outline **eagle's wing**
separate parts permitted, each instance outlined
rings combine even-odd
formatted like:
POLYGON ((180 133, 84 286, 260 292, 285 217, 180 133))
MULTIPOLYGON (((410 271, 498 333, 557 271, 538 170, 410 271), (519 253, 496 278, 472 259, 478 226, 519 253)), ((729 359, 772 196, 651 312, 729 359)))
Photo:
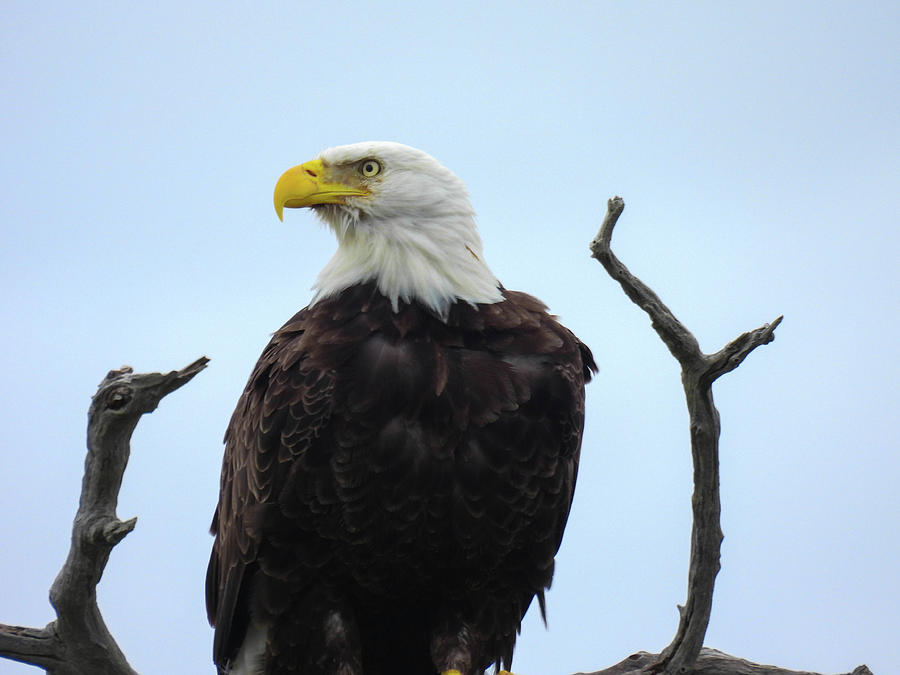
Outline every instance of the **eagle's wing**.
MULTIPOLYGON (((250 618, 251 591, 256 592, 251 582, 258 566, 259 547, 263 545, 265 530, 278 516, 277 497, 287 478, 286 464, 308 447, 330 415, 331 380, 328 373, 315 369, 307 358, 302 338, 308 310, 302 310, 275 334, 258 361, 234 412, 225 436, 225 449, 220 486, 220 496, 210 531, 216 536, 208 567, 206 585, 206 602, 209 621, 215 627, 214 658, 221 665, 233 658, 245 636, 250 618)), ((255 603, 277 603, 283 599, 271 591, 264 596, 251 599, 255 603)))

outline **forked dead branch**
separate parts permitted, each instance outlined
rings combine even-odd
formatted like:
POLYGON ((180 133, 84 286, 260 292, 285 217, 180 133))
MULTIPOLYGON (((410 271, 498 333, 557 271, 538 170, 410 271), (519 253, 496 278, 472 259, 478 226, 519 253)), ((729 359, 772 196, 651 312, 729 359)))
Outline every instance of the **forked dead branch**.
MULTIPOLYGON (((688 407, 694 476, 693 513, 687 599, 683 606, 679 606, 680 622, 672 642, 658 655, 643 653, 633 655, 616 665, 591 675, 622 675, 626 673, 664 673, 671 675, 697 672, 737 675, 760 673, 788 675, 793 672, 768 666, 760 666, 702 646, 710 617, 715 578, 720 568, 720 546, 721 542, 718 441, 720 433, 720 419, 713 401, 712 384, 720 376, 738 367, 751 351, 774 340, 774 331, 782 320, 781 315, 770 323, 740 336, 714 354, 703 354, 696 338, 674 315, 653 290, 630 272, 611 250, 612 233, 624 208, 624 200, 618 196, 608 200, 608 209, 600 229, 590 246, 592 255, 621 286, 628 297, 649 315, 653 328, 682 367, 682 382, 688 407)), ((869 672, 864 665, 852 672, 857 675, 869 672)))
POLYGON ((136 517, 122 522, 116 515, 116 506, 124 472, 129 458, 131 437, 142 415, 154 411, 162 398, 187 383, 206 366, 209 359, 202 357, 181 370, 165 373, 135 374, 129 366, 110 371, 100 384, 91 402, 88 419, 88 448, 79 506, 74 520, 69 554, 50 590, 50 598, 58 618, 42 629, 0 625, 0 656, 41 667, 53 675, 136 675, 105 625, 97 603, 96 589, 114 546, 135 528, 136 517))
MULTIPOLYGON (((110 372, 101 383, 91 405, 88 427, 88 450, 80 504, 75 519, 69 555, 50 591, 57 618, 42 629, 0 624, 0 656, 38 666, 55 675, 135 675, 105 625, 97 605, 96 588, 113 547, 133 529, 137 520, 120 521, 115 513, 119 490, 130 451, 130 438, 142 414, 153 411, 164 396, 186 383, 206 366, 205 356, 183 369, 165 374, 134 374, 129 367, 110 372)), ((709 619, 721 540, 718 459, 719 418, 712 397, 711 384, 720 376, 738 367, 754 348, 772 341, 781 318, 739 337, 714 354, 703 354, 695 337, 684 327, 651 289, 629 272, 610 250, 612 232, 625 206, 622 198, 611 199, 601 229, 591 245, 591 252, 634 302, 647 312, 656 331, 682 366, 682 379, 690 417, 690 431, 694 470, 693 521, 687 597, 674 640, 659 654, 637 653, 615 665, 589 675, 636 675, 644 673, 723 675, 815 675, 752 663, 702 646, 709 619)), ((860 665, 852 675, 872 675, 868 668, 860 665)))

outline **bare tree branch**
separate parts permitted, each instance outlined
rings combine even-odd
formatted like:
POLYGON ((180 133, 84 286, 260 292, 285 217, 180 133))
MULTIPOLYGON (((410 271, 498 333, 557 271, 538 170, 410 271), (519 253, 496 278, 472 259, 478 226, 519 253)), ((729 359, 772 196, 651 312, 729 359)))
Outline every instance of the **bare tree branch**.
POLYGON ((38 629, 0 624, 0 656, 38 666, 52 672, 52 668, 60 663, 60 655, 63 651, 58 637, 52 623, 43 629, 38 629))
POLYGON ((50 590, 50 599, 58 618, 41 630, 0 624, 0 656, 42 667, 53 675, 136 675, 106 627, 97 604, 96 589, 113 547, 135 527, 136 518, 120 521, 115 514, 119 491, 129 456, 131 435, 142 415, 154 411, 163 397, 185 384, 206 366, 208 359, 204 356, 181 370, 167 373, 134 374, 130 367, 110 371, 100 384, 89 409, 87 454, 80 503, 75 517, 69 554, 50 590))
MULTIPOLYGON (((698 675, 819 675, 811 672, 789 670, 773 666, 756 664, 709 648, 702 648, 696 661, 690 669, 683 672, 698 675)), ((639 652, 628 657, 619 663, 606 669, 589 673, 577 673, 574 675, 636 675, 657 664, 661 655, 644 652, 639 652)), ((872 673, 864 664, 844 675, 872 675, 872 673)))
POLYGON ((758 346, 774 341, 774 331, 784 318, 780 315, 771 324, 767 324, 750 332, 742 334, 717 353, 707 356, 706 372, 710 378, 709 384, 720 376, 738 367, 750 352, 758 346))
POLYGON ((688 406, 694 471, 693 518, 687 600, 684 606, 679 606, 680 620, 675 637, 654 662, 642 666, 645 672, 685 673, 692 669, 700 653, 710 617, 715 578, 720 566, 720 547, 721 543, 718 442, 720 431, 719 415, 714 405, 711 386, 717 377, 736 368, 753 349, 774 339, 774 330, 781 321, 781 316, 772 324, 742 335, 711 357, 701 351, 697 340, 651 289, 631 273, 611 251, 611 241, 613 230, 624 208, 624 202, 619 196, 608 201, 608 210, 599 232, 591 244, 592 254, 622 287, 626 294, 650 316, 653 327, 681 365, 683 386, 688 406))
POLYGON ((699 358, 701 354, 696 338, 677 319, 656 294, 653 290, 632 274, 611 250, 611 239, 614 228, 624 208, 624 200, 619 196, 608 201, 608 210, 597 235, 590 245, 592 256, 602 264, 612 278, 619 282, 627 296, 650 316, 653 327, 676 359, 683 364, 699 358))

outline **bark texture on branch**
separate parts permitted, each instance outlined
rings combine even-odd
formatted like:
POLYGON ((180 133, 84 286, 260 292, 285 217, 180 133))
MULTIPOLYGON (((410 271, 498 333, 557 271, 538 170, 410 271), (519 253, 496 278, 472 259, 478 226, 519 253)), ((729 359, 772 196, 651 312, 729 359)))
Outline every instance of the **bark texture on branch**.
POLYGON ((113 547, 135 527, 136 517, 122 522, 116 515, 116 506, 123 476, 129 457, 131 436, 142 415, 154 411, 162 398, 189 381, 206 366, 208 359, 204 356, 181 370, 167 373, 134 374, 130 367, 110 371, 100 384, 89 409, 87 451, 80 501, 74 522, 68 557, 50 589, 50 599, 58 618, 42 629, 0 625, 0 656, 38 666, 55 675, 136 675, 105 625, 97 604, 96 589, 113 547))
MULTIPOLYGON (((702 648, 693 666, 685 672, 694 675, 821 675, 813 672, 790 670, 767 665, 756 664, 709 648, 702 648)), ((653 654, 646 652, 639 652, 628 657, 619 663, 606 669, 589 673, 577 673, 574 675, 637 675, 645 672, 659 662, 661 654, 653 654)), ((867 666, 862 665, 843 675, 873 675, 867 666)))
MULTIPOLYGON (((743 334, 714 354, 703 354, 696 338, 674 315, 653 290, 632 274, 611 250, 612 232, 624 208, 624 201, 619 197, 608 200, 608 209, 600 229, 590 246, 592 255, 621 286, 628 297, 649 315, 653 327, 681 366, 683 386, 689 414, 691 444, 694 472, 693 513, 687 599, 684 606, 679 606, 680 622, 672 642, 658 656, 642 652, 594 675, 620 673, 665 673, 669 675, 693 673, 728 673, 734 675, 749 673, 780 673, 784 675, 794 672, 751 663, 702 647, 710 617, 715 578, 720 568, 720 545, 723 537, 720 525, 719 469, 718 442, 720 431, 719 415, 713 401, 712 384, 718 377, 737 368, 754 349, 774 340, 774 331, 782 320, 781 315, 771 323, 743 334)), ((864 665, 853 672, 868 672, 864 665)))

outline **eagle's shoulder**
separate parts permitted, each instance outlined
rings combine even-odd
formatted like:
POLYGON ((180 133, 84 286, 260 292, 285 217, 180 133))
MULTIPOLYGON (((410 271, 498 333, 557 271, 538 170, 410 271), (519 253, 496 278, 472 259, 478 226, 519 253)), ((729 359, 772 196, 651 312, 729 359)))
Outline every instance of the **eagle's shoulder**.
POLYGON ((551 360, 561 367, 571 366, 578 371, 578 378, 582 384, 590 381, 593 374, 597 372, 597 367, 590 349, 582 342, 552 314, 541 300, 525 292, 502 289, 504 300, 496 304, 479 306, 481 328, 489 335, 496 335, 499 343, 509 351, 529 355, 547 362, 551 360))

